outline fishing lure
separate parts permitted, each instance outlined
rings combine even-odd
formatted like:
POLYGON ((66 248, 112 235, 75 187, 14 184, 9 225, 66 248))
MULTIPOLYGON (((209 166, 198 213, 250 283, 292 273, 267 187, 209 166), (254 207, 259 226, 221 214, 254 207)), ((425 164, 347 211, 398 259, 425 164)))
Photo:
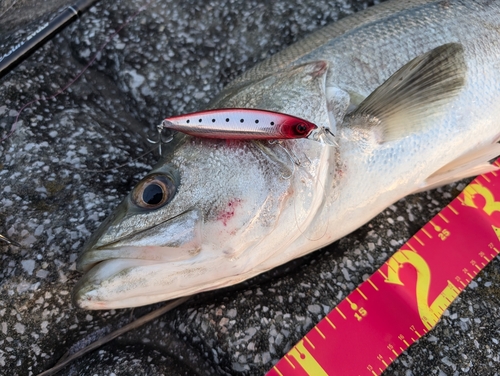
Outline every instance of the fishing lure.
POLYGON ((158 127, 159 133, 164 129, 173 129, 197 137, 225 139, 262 140, 293 139, 307 138, 331 144, 335 144, 333 140, 328 140, 321 135, 334 135, 326 128, 321 128, 306 120, 291 115, 264 110, 240 108, 229 108, 227 109, 217 109, 198 112, 167 118, 158 127))

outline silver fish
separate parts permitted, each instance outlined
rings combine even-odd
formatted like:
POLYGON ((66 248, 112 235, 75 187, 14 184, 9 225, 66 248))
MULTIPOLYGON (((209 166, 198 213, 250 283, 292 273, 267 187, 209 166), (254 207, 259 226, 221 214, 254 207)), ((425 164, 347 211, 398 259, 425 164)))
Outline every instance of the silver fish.
POLYGON ((255 108, 291 114, 328 129, 335 135, 337 146, 329 146, 305 139, 284 141, 279 146, 257 141, 234 141, 229 145, 224 141, 176 135, 172 150, 133 190, 86 244, 78 262, 78 269, 86 273, 74 289, 74 304, 86 309, 105 309, 137 306, 234 284, 325 246, 358 228, 395 201, 409 194, 496 169, 487 162, 499 154, 500 116, 500 1, 450 1, 396 0, 380 4, 322 29, 252 69, 229 85, 212 103, 210 108, 255 108), (290 163, 290 155, 297 156, 297 163, 290 163))

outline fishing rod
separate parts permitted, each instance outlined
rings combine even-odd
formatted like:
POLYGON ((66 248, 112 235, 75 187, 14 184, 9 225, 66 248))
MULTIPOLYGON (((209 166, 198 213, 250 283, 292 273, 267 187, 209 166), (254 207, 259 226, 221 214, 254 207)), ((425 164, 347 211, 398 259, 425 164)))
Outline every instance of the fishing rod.
POLYGON ((82 13, 99 0, 81 0, 72 5, 67 7, 64 11, 43 27, 37 30, 22 43, 16 46, 4 55, 0 57, 0 79, 8 73, 33 53, 37 49, 43 45, 65 27, 77 18, 79 18, 82 13))
POLYGON ((3 242, 4 243, 8 245, 13 245, 17 247, 21 247, 22 246, 18 243, 0 234, 0 246, 3 242))

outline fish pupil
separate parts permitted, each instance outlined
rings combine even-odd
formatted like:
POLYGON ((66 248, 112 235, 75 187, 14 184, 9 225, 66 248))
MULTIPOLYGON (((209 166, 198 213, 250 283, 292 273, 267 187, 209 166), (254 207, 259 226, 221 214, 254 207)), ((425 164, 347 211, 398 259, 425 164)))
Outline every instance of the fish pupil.
POLYGON ((144 189, 143 194, 143 201, 149 205, 156 205, 162 202, 164 192, 161 186, 157 184, 150 184, 144 189))

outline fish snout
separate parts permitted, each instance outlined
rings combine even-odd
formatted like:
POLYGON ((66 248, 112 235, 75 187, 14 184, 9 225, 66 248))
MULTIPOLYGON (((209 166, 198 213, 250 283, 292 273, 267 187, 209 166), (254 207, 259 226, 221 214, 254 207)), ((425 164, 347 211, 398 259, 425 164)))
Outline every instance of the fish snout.
POLYGON ((195 256, 201 251, 203 218, 201 211, 197 209, 193 209, 139 232, 130 234, 113 242, 105 244, 100 244, 99 239, 88 244, 83 250, 77 264, 77 270, 87 271, 99 262, 112 259, 136 259, 163 262, 184 260, 195 256))

